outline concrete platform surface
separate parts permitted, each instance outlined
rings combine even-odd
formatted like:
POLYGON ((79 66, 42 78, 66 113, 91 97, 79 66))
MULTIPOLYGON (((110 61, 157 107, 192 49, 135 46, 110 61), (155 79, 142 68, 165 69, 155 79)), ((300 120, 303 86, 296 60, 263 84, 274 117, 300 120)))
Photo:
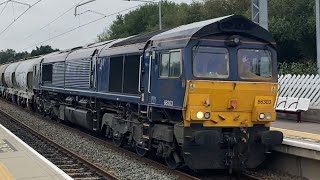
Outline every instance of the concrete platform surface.
POLYGON ((0 124, 0 179, 3 180, 19 179, 28 180, 48 180, 73 179, 70 177, 57 167, 29 146, 0 124))
POLYGON ((272 130, 277 130, 283 132, 284 136, 284 138, 288 141, 298 141, 302 142, 313 145, 311 144, 319 145, 320 147, 320 124, 316 123, 304 122, 298 123, 294 121, 288 120, 278 120, 270 125, 272 130))
POLYGON ((319 169, 320 165, 320 124, 316 123, 304 122, 298 123, 294 120, 279 120, 276 122, 271 124, 271 129, 281 131, 284 135, 284 139, 282 145, 276 146, 273 149, 273 157, 270 162, 270 167, 287 172, 290 174, 297 175, 312 180, 316 180, 320 179, 320 173, 319 169))
MULTIPOLYGON (((316 134, 320 134, 320 124, 318 123, 307 122, 303 121, 300 123, 298 123, 294 120, 282 119, 280 119, 275 122, 274 122, 270 125, 273 127, 279 128, 288 129, 296 131, 311 133, 316 134)), ((319 118, 320 120, 320 117, 319 118)))

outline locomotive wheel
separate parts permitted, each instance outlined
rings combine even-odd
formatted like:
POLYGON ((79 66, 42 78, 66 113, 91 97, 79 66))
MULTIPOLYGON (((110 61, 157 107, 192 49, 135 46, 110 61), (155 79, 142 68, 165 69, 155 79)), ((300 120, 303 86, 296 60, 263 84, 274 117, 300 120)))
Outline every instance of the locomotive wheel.
POLYGON ((143 157, 147 155, 148 151, 144 148, 142 147, 138 147, 140 146, 136 144, 135 147, 136 152, 139 156, 143 157))
POLYGON ((117 147, 121 147, 123 144, 124 136, 123 135, 119 135, 120 137, 113 136, 113 144, 117 147))
POLYGON ((110 138, 111 136, 112 131, 109 125, 106 125, 105 130, 105 136, 106 138, 110 138))
MULTIPOLYGON (((167 166, 171 169, 178 169, 176 168, 180 167, 181 163, 180 161, 178 162, 175 157, 176 156, 179 156, 176 154, 173 153, 175 152, 171 153, 168 157, 165 157, 165 162, 167 166)), ((180 157, 176 157, 178 158, 180 157)))

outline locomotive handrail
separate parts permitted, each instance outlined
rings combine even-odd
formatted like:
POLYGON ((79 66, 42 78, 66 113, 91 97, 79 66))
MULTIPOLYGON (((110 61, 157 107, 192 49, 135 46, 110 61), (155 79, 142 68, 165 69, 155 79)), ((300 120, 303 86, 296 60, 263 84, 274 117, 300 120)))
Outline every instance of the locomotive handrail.
POLYGON ((152 55, 150 55, 149 62, 149 70, 148 85, 148 93, 151 93, 151 73, 152 59, 152 55))
POLYGON ((140 58, 139 69, 139 79, 138 88, 138 92, 142 93, 141 92, 141 69, 142 63, 141 65, 143 56, 141 54, 140 58))

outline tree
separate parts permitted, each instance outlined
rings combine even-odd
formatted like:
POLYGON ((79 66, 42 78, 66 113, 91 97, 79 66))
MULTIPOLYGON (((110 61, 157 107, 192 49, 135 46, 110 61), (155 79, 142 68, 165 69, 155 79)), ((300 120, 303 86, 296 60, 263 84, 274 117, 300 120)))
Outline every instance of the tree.
POLYGON ((305 59, 315 59, 316 55, 316 49, 315 16, 314 1, 304 0, 269 0, 269 15, 270 13, 269 22, 269 29, 272 33, 277 42, 278 46, 278 55, 280 60, 283 61, 287 60, 291 61, 302 61, 305 59))
MULTIPOLYGON (((316 57, 316 48, 315 16, 314 1, 304 0, 269 0, 269 30, 273 35, 278 45, 278 58, 281 62, 285 61, 296 62, 303 62, 307 59, 308 60, 314 61, 316 57)), ((223 16, 231 14, 236 14, 243 15, 250 18, 251 14, 251 8, 250 4, 251 0, 198 0, 188 4, 183 3, 179 4, 167 1, 163 1, 163 28, 172 28, 180 25, 223 16)), ((113 39, 135 35, 141 33, 158 30, 158 4, 147 4, 124 15, 119 15, 109 28, 105 28, 104 32, 98 36, 98 41, 113 39)))
POLYGON ((36 56, 47 54, 52 52, 59 51, 59 49, 52 49, 52 47, 48 45, 44 46, 36 47, 36 49, 32 50, 31 54, 25 51, 26 52, 16 52, 15 50, 11 49, 4 50, 0 51, 0 64, 6 63, 7 62, 11 62, 11 61, 23 59, 36 56))
POLYGON ((52 53, 50 52, 55 52, 60 50, 58 49, 52 49, 52 47, 48 45, 44 46, 36 47, 36 49, 34 50, 32 50, 31 55, 31 57, 42 55, 52 53))
MULTIPOLYGON (((250 0, 203 0, 201 1, 195 1, 189 5, 185 3, 178 4, 173 2, 163 1, 162 6, 162 19, 163 29, 167 29, 176 27, 180 25, 218 17, 232 13, 245 15, 250 16, 250 0)), ((126 37, 146 32, 156 31, 159 29, 158 14, 158 4, 151 3, 140 7, 124 15, 118 15, 109 28, 105 28, 103 32, 97 37, 97 41, 101 42, 102 41, 113 39, 126 37)))
POLYGON ((13 49, 8 49, 5 51, 1 51, 0 54, 0 63, 3 63, 14 60, 16 59, 14 58, 16 53, 13 49))

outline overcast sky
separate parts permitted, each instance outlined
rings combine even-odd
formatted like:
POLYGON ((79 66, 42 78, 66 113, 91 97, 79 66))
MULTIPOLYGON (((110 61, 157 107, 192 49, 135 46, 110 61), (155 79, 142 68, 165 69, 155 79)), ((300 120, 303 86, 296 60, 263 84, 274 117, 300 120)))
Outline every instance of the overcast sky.
MULTIPOLYGON (((29 51, 40 45, 50 45, 55 48, 64 49, 70 48, 81 45, 87 44, 95 41, 97 35, 102 32, 104 28, 110 26, 116 15, 109 17, 78 29, 70 33, 48 41, 47 40, 71 29, 82 25, 94 20, 102 17, 103 16, 93 13, 88 13, 75 17, 73 9, 53 23, 41 30, 39 30, 60 15, 80 2, 86 2, 89 0, 42 0, 28 11, 19 19, 6 31, 2 33, 4 29, 29 7, 27 6, 11 2, 0 5, 0 50, 7 49, 13 49, 19 52, 22 51, 29 51)), ((79 13, 90 10, 109 15, 120 11, 144 3, 138 2, 128 2, 124 0, 96 0, 96 1, 81 7, 78 10, 79 13)), ((15 0, 18 2, 33 4, 39 0, 15 0)), ((183 2, 189 3, 193 0, 170 0, 178 3, 183 2)), ((0 0, 0 4, 7 1, 8 0, 0 0)))

